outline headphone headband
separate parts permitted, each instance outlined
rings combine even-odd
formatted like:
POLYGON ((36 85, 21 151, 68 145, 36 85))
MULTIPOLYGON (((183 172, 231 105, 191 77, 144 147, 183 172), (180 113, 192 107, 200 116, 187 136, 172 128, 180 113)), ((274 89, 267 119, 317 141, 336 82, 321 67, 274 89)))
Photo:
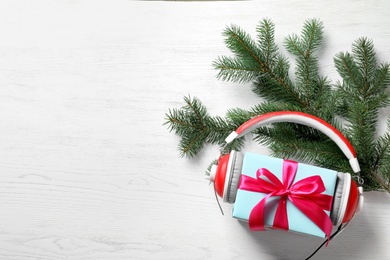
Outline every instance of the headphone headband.
POLYGON ((237 130, 232 132, 225 140, 227 144, 231 143, 232 141, 245 135, 257 128, 268 124, 282 122, 287 122, 300 124, 304 125, 309 126, 318 130, 323 133, 335 142, 349 160, 349 162, 354 172, 355 173, 359 174, 360 168, 358 161, 356 157, 356 152, 351 144, 341 132, 331 125, 322 119, 306 113, 293 111, 279 111, 277 112, 272 112, 257 116, 249 120, 241 125, 237 130))

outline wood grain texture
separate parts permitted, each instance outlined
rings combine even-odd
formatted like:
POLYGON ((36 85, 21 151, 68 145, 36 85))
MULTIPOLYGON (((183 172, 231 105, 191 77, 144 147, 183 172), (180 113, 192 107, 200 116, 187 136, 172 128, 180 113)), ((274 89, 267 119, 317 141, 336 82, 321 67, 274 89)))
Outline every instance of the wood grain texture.
MULTIPOLYGON (((389 1, 326 1, 170 2, 87 0, 34 1, 24 0, 5 0, 0 3, 0 259, 14 260, 33 259, 303 259, 322 241, 309 237, 275 231, 251 233, 245 225, 229 217, 230 205, 223 205, 226 215, 220 216, 212 190, 202 174, 217 151, 217 147, 208 147, 193 160, 179 159, 177 149, 178 139, 162 125, 168 108, 182 106, 182 97, 189 94, 200 98, 214 115, 223 115, 227 109, 235 107, 247 108, 261 101, 250 91, 250 84, 237 85, 216 80, 211 64, 217 56, 229 53, 224 45, 221 33, 225 26, 235 22, 254 35, 256 23, 265 16, 276 23, 276 39, 281 45, 286 34, 299 33, 304 20, 313 17, 320 18, 325 24, 324 45, 320 52, 321 73, 335 81, 339 79, 332 60, 336 52, 350 50, 352 42, 360 36, 373 38, 379 61, 390 61, 389 1)), ((389 259, 389 236, 390 194, 370 191, 366 196, 366 207, 345 232, 313 259, 389 259)), ((247 149, 267 153, 266 149, 250 143, 247 149)))

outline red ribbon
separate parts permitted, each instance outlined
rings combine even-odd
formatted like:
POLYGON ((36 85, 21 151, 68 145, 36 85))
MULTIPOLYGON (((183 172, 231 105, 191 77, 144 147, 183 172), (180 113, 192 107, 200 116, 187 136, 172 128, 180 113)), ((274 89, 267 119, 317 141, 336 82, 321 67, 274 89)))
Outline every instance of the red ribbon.
POLYGON ((268 194, 252 209, 249 218, 249 226, 251 230, 264 231, 264 208, 267 201, 270 197, 276 196, 280 196, 279 203, 276 212, 273 224, 273 228, 288 230, 289 228, 287 213, 287 199, 299 209, 303 213, 325 233, 329 241, 332 228, 332 223, 329 217, 324 210, 331 211, 332 201, 332 196, 321 193, 326 190, 323 182, 320 176, 316 175, 308 177, 293 183, 298 167, 298 163, 290 160, 284 160, 282 176, 283 183, 272 173, 268 170, 264 168, 260 168, 256 174, 256 179, 242 174, 240 180, 239 189, 248 191, 264 193, 268 194))

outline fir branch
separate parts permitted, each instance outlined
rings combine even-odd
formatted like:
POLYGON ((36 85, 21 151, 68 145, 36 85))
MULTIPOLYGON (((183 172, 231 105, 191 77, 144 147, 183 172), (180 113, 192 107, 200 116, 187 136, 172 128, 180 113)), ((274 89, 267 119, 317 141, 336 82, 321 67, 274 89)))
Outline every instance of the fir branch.
POLYGON ((363 93, 368 93, 370 86, 370 82, 374 79, 376 67, 377 66, 376 61, 374 47, 372 41, 371 41, 364 37, 362 37, 353 43, 352 48, 352 52, 357 64, 359 71, 362 76, 363 80, 363 85, 362 89, 363 93))
POLYGON ((377 65, 373 43, 365 38, 360 38, 353 43, 352 48, 352 54, 348 53, 339 53, 334 59, 336 68, 340 75, 343 79, 343 83, 338 83, 339 92, 343 97, 342 106, 345 110, 344 117, 346 121, 346 132, 355 148, 360 162, 362 171, 361 173, 367 185, 372 188, 377 187, 378 182, 385 189, 390 190, 389 186, 384 186, 382 179, 383 174, 378 171, 382 161, 381 156, 387 148, 389 139, 381 137, 375 142, 375 135, 377 127, 379 109, 389 104, 389 96, 387 92, 389 72, 388 65, 377 65), (377 80, 377 75, 381 76, 377 80))
POLYGON ((386 132, 376 140, 375 147, 375 151, 373 155, 373 160, 370 164, 371 174, 375 176, 376 181, 381 185, 381 187, 390 192, 390 117, 387 121, 387 132, 386 132))
POLYGON ((218 69, 219 73, 217 74, 217 78, 227 81, 230 81, 240 83, 250 82, 257 78, 261 74, 261 69, 258 64, 248 63, 242 60, 236 58, 232 58, 224 56, 221 56, 215 61, 213 63, 214 68, 218 69))
POLYGON ((275 96, 275 92, 284 93, 285 99, 298 104, 305 105, 288 76, 289 64, 287 60, 284 56, 277 52, 277 47, 274 41, 274 25, 268 20, 263 20, 257 28, 258 36, 258 46, 250 36, 241 29, 234 25, 226 28, 223 34, 226 46, 230 49, 235 56, 234 58, 220 57, 213 63, 214 68, 219 70, 217 77, 224 80, 238 82, 246 82, 254 80, 257 83, 254 92, 265 98, 275 96))
POLYGON ((202 149, 207 138, 208 132, 207 125, 206 127, 205 122, 209 116, 206 109, 200 101, 196 98, 191 99, 191 97, 183 97, 186 105, 179 109, 175 109, 169 110, 166 116, 166 122, 163 124, 168 124, 168 131, 174 131, 176 135, 182 136, 178 147, 181 152, 180 156, 185 156, 192 157, 202 149))
POLYGON ((338 53, 334 59, 335 66, 338 72, 343 79, 345 83, 344 87, 345 86, 349 88, 351 88, 346 91, 348 92, 354 88, 358 88, 361 84, 362 80, 360 73, 359 75, 359 70, 351 54, 347 53, 338 53))
POLYGON ((278 48, 274 40, 275 27, 271 20, 267 19, 263 19, 259 24, 256 29, 257 32, 258 46, 260 50, 264 57, 265 67, 269 68, 273 67, 278 55, 278 48))
MULTIPOLYGON (((384 90, 388 89, 387 88, 390 84, 390 65, 386 63, 382 64, 380 64, 374 74, 374 78, 372 79, 373 85, 372 89, 366 94, 370 95, 376 95, 384 90)), ((386 103, 381 105, 385 106, 387 106, 390 104, 388 103, 386 103)))
POLYGON ((388 173, 390 173, 385 169, 389 166, 390 158, 390 135, 389 133, 385 133, 385 134, 377 139, 375 146, 375 151, 374 156, 373 156, 375 160, 372 163, 372 168, 377 169, 381 172, 383 171, 383 173, 384 177, 388 178, 390 177, 388 173), (384 168, 382 171, 381 168, 384 168))
POLYGON ((318 71, 318 59, 315 52, 321 44, 323 26, 321 22, 315 19, 305 21, 300 37, 294 34, 291 35, 285 38, 284 45, 288 51, 296 57, 296 69, 295 73, 297 85, 297 89, 304 95, 301 95, 307 107, 312 108, 312 102, 315 101, 316 97, 321 89, 313 88, 313 86, 321 86, 316 83, 320 77, 318 71))
MULTIPOLYGON (((225 117, 213 117, 208 114, 207 110, 197 98, 185 98, 186 105, 182 108, 169 110, 167 116, 168 129, 181 136, 179 147, 182 156, 192 157, 200 151, 206 143, 216 144, 222 146, 227 135, 253 116, 269 112, 287 110, 301 111, 318 116, 336 127, 351 141, 357 152, 366 190, 383 188, 390 192, 390 119, 387 131, 380 138, 376 137, 379 109, 390 105, 388 89, 390 82, 390 66, 387 62, 378 65, 372 41, 366 38, 361 38, 352 43, 352 52, 339 52, 334 59, 334 64, 342 80, 335 83, 330 82, 327 77, 319 74, 318 57, 316 53, 322 43, 323 26, 321 21, 314 19, 306 20, 300 35, 291 34, 284 39, 284 46, 295 58, 295 81, 289 77, 290 61, 280 53, 274 39, 275 26, 270 20, 264 19, 256 26, 257 40, 255 41, 245 31, 234 25, 226 28, 223 34, 226 46, 232 51, 233 57, 221 56, 214 61, 213 65, 218 71, 217 78, 240 83, 247 82, 254 82, 252 91, 266 100, 248 110, 237 108, 228 110, 225 117), (337 120, 339 116, 346 123, 342 124, 337 120)), ((280 157, 287 157, 344 172, 350 171, 348 162, 341 151, 330 139, 320 132, 309 127, 290 123, 280 123, 270 127, 263 127, 254 131, 254 139, 270 148, 273 154, 280 157)), ((239 150, 245 145, 241 137, 227 148, 239 150)))
POLYGON ((310 19, 306 21, 305 22, 301 33, 302 41, 303 45, 305 46, 306 52, 305 56, 309 56, 311 55, 309 54, 318 49, 318 48, 321 44, 323 32, 323 24, 320 20, 316 19, 310 19))
MULTIPOLYGON (((244 112, 243 110, 231 110, 228 114, 227 118, 225 119, 218 116, 212 118, 208 113, 206 108, 197 97, 192 98, 190 97, 184 97, 185 105, 179 109, 170 109, 166 115, 166 120, 164 125, 168 125, 168 130, 173 132, 181 137, 178 147, 181 157, 185 156, 190 158, 196 155, 203 148, 206 143, 222 145, 227 135, 238 127, 242 123, 249 119, 251 117, 248 113, 247 116, 243 116, 244 112), (237 111, 240 111, 240 115, 238 115, 237 111), (237 120, 239 116, 242 120, 237 120)), ((243 145, 243 138, 239 138, 230 144, 228 148, 231 149, 240 150, 243 145)))
POLYGON ((236 25, 232 25, 231 27, 227 27, 223 34, 225 37, 225 43, 228 48, 234 53, 236 57, 238 57, 246 62, 258 64, 264 73, 266 66, 263 61, 262 57, 260 57, 261 53, 259 52, 255 43, 249 35, 236 25))

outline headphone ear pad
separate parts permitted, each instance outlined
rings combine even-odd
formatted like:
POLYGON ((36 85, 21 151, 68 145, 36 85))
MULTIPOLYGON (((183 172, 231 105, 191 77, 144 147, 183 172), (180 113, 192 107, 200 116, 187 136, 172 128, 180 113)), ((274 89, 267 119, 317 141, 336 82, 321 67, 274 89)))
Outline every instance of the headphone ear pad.
POLYGON ((230 174, 229 179, 230 177, 227 193, 227 202, 232 204, 233 203, 234 203, 236 198, 238 187, 239 182, 242 170, 243 162, 243 154, 239 152, 233 151, 231 153, 231 160, 230 174))
POLYGON ((338 173, 337 178, 337 182, 333 201, 332 210, 330 216, 333 225, 337 226, 341 224, 345 214, 346 208, 348 201, 349 192, 350 188, 350 184, 351 178, 349 174, 345 173, 338 173))

